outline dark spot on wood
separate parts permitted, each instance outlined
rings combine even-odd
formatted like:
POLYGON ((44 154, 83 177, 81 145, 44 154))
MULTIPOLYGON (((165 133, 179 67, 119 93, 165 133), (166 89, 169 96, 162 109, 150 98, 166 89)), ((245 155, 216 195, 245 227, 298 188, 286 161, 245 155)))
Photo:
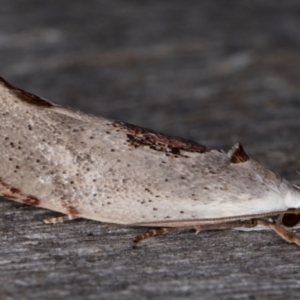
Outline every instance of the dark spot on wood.
POLYGON ((146 146, 155 151, 165 152, 167 156, 174 155, 185 157, 185 156, 181 154, 181 151, 203 153, 209 152, 211 150, 209 148, 192 141, 177 137, 170 136, 160 133, 158 133, 152 130, 122 122, 116 122, 111 123, 113 127, 125 133, 127 137, 127 141, 129 145, 135 148, 142 147, 146 146))
POLYGON ((235 164, 240 163, 242 163, 247 161, 250 159, 249 157, 244 150, 241 144, 239 143, 235 145, 234 145, 232 149, 229 152, 230 158, 230 162, 235 164))
POLYGON ((297 225, 300 221, 300 214, 297 214, 287 213, 283 215, 281 221, 284 226, 289 227, 293 227, 297 225))
POLYGON ((36 197, 34 196, 30 196, 30 195, 26 197, 23 201, 25 203, 29 205, 31 205, 36 206, 40 204, 40 200, 36 197))
POLYGON ((157 211, 158 209, 157 208, 153 208, 153 211, 157 211))
POLYGON ((30 125, 28 125, 28 129, 31 131, 32 130, 32 126, 30 125))
POLYGON ((0 76, 0 82, 14 94, 18 99, 33 105, 50 108, 51 107, 55 106, 55 105, 47 100, 25 91, 21 89, 15 87, 2 78, 0 76))

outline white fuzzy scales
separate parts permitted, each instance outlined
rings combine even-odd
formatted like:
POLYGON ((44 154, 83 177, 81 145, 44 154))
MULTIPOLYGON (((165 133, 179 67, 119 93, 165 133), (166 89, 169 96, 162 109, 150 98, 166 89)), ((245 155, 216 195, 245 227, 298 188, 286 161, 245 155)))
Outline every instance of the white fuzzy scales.
POLYGON ((0 195, 10 199, 46 208, 66 214, 100 221, 121 224, 157 225, 180 226, 186 222, 195 225, 206 219, 214 219, 275 212, 300 207, 300 193, 290 183, 257 162, 248 157, 239 144, 227 154, 183 139, 171 137, 128 124, 90 116, 61 107, 17 88, 0 79, 0 195))

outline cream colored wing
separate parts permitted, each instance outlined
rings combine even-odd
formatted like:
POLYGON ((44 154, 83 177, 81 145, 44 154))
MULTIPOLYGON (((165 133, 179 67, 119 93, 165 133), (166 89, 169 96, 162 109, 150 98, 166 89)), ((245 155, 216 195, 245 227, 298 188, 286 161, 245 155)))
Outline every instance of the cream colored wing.
POLYGON ((149 130, 124 123, 98 118, 63 108, 36 96, 16 88, 1 79, 0 88, 0 195, 10 199, 47 208, 67 214, 101 221, 122 224, 139 223, 143 225, 154 223, 162 224, 166 221, 174 221, 174 227, 177 221, 227 217, 262 213, 300 207, 299 194, 289 183, 268 169, 249 158, 240 145, 236 145, 229 154, 210 149, 194 142, 157 133, 149 130))

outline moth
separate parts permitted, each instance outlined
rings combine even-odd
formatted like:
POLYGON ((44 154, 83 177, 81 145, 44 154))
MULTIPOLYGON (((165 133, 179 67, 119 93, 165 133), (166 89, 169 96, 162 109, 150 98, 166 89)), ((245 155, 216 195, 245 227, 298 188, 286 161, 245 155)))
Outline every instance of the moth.
POLYGON ((45 223, 55 223, 74 218, 83 218, 124 225, 152 227, 149 231, 135 238, 135 242, 174 230, 195 229, 197 233, 206 230, 239 229, 246 230, 271 229, 288 242, 300 245, 300 239, 288 229, 300 226, 300 191, 289 182, 248 156, 241 145, 237 144, 227 153, 210 148, 189 140, 170 136, 126 123, 88 115, 68 109, 15 87, 0 77, 0 195, 9 199, 63 213, 62 217, 46 219, 45 223))

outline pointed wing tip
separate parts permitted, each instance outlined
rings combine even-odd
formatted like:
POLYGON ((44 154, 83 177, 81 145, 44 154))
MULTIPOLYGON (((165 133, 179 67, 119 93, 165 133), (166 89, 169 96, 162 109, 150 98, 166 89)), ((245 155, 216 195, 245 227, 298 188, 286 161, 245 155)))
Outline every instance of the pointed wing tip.
POLYGON ((0 81, 1 85, 5 87, 10 89, 14 87, 7 81, 2 77, 0 75, 0 81))
POLYGON ((2 77, 0 75, 0 85, 1 85, 6 89, 7 89, 19 99, 20 100, 29 103, 29 104, 43 107, 47 107, 49 108, 55 106, 57 106, 56 105, 47 100, 18 88, 14 86, 7 81, 2 77))

